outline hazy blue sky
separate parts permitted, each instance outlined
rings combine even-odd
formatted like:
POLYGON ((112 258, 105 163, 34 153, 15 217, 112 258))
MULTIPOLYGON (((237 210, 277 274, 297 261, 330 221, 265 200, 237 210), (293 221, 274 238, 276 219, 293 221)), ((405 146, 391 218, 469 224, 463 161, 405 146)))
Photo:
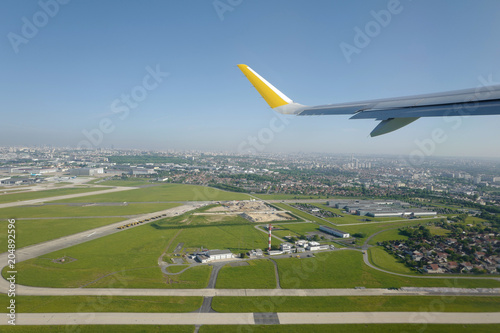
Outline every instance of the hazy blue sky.
POLYGON ((484 116, 446 121, 442 118, 421 119, 401 130, 371 139, 368 134, 377 124, 372 120, 348 120, 348 116, 290 117, 283 123, 256 92, 236 66, 239 62, 247 64, 295 101, 311 105, 436 92, 481 86, 481 78, 500 84, 500 1, 480 1, 382 0, 360 1, 230 0, 210 1, 111 1, 53 0, 29 1, 5 0, 0 2, 1 51, 0 55, 1 145, 88 145, 104 147, 170 149, 297 151, 364 153, 500 156, 500 116, 484 116), (355 39, 357 27, 364 32, 367 27, 372 29, 369 42, 355 39), (430 143, 435 129, 444 132, 445 142, 430 143), (340 45, 356 45, 358 51, 346 57, 340 45), (373 12, 387 11, 388 7, 394 12, 389 19, 381 14, 378 24, 373 12), (127 102, 124 95, 136 96, 127 102), (156 80, 148 73, 157 71, 156 80))

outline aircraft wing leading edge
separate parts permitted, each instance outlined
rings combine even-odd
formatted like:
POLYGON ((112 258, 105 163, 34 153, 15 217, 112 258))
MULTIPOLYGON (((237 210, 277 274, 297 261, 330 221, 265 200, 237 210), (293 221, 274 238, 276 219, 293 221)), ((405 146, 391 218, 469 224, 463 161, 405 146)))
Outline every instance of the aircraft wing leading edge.
POLYGON ((301 116, 316 115, 352 115, 351 119, 373 119, 381 121, 369 135, 373 137, 391 132, 407 125, 421 117, 456 116, 491 115, 500 115, 500 85, 498 85, 439 93, 412 96, 362 101, 358 102, 311 106, 307 106, 294 102, 262 77, 246 65, 240 63, 239 68, 274 111, 281 113, 301 116))

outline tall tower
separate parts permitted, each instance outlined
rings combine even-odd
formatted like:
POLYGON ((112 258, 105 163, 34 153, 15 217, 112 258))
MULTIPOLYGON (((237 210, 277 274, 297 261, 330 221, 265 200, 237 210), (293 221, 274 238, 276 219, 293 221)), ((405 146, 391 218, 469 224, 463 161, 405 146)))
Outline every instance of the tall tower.
POLYGON ((271 249, 271 236, 272 226, 270 223, 268 226, 269 234, 268 247, 268 251, 272 250, 271 249))

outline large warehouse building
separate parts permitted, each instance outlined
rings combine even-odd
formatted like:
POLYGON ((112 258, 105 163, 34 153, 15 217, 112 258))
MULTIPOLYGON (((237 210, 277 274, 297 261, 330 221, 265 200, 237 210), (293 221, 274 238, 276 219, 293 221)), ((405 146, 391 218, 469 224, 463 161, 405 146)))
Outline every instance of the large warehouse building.
POLYGON ((408 208, 409 204, 398 200, 391 201, 377 200, 353 200, 349 201, 328 201, 326 205, 340 209, 344 209, 346 212, 362 216, 379 217, 423 216, 434 216, 438 214, 436 212, 413 208, 408 208))
POLYGON ((342 238, 349 238, 351 234, 347 233, 346 233, 337 229, 332 228, 325 226, 320 226, 319 230, 335 236, 342 238))

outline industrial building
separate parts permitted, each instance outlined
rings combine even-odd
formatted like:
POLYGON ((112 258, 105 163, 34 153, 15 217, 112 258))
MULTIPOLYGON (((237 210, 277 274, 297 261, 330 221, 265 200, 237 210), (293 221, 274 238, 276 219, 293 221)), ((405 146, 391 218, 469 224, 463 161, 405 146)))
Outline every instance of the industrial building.
POLYGON ((410 216, 433 216, 437 214, 436 212, 418 209, 408 208, 409 204, 407 203, 395 200, 386 201, 382 200, 354 200, 350 201, 328 201, 327 205, 338 209, 342 209, 349 213, 362 216, 377 217, 387 217, 410 216))
POLYGON ((401 210, 379 211, 370 211, 366 212, 361 210, 359 215, 364 215, 372 217, 386 217, 409 216, 433 216, 437 215, 437 213, 433 211, 417 210, 413 210, 409 209, 411 210, 401 210))
POLYGON ((104 169, 102 168, 78 168, 76 169, 71 169, 70 171, 70 175, 81 176, 93 176, 104 173, 104 169))
POLYGON ((210 258, 210 260, 218 260, 229 259, 234 258, 234 254, 229 250, 210 250, 209 252, 208 250, 208 255, 210 258))
POLYGON ((320 226, 319 230, 338 237, 343 238, 349 238, 351 234, 347 233, 346 233, 337 229, 332 228, 325 226, 320 226))
POLYGON ((317 245, 315 246, 309 246, 309 251, 311 251, 326 250, 330 249, 330 246, 328 245, 317 245))
POLYGON ((231 259, 235 257, 233 253, 229 250, 208 250, 210 251, 205 251, 201 253, 196 254, 196 258, 199 262, 204 263, 211 261, 218 260, 231 259))

